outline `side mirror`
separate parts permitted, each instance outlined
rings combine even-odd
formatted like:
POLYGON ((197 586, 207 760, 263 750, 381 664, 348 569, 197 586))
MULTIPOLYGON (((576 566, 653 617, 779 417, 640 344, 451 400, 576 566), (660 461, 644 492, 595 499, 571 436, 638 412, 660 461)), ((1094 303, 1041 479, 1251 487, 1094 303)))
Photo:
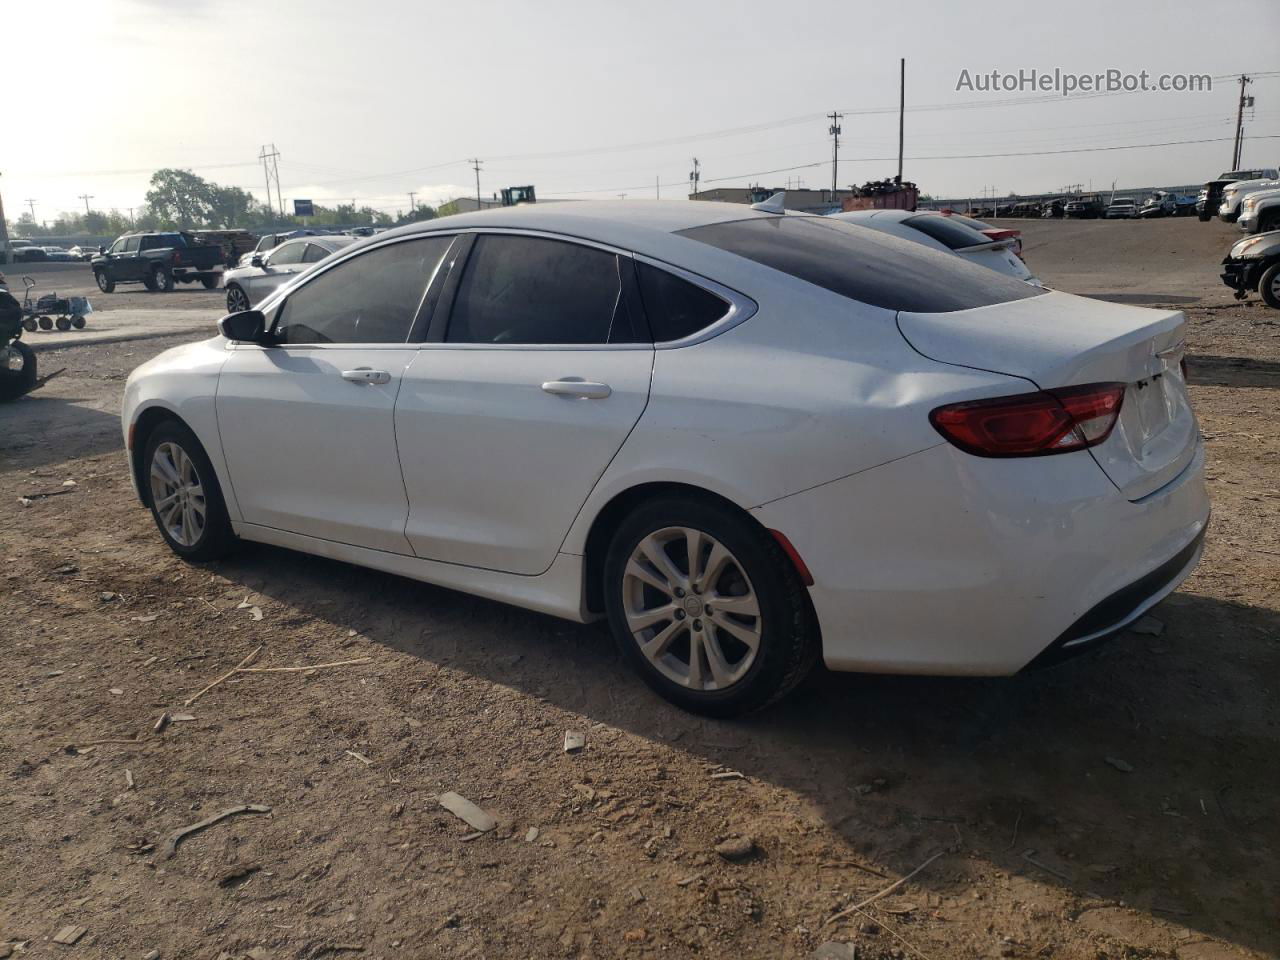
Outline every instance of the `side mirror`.
POLYGON ((261 268, 264 266, 264 262, 261 256, 255 253, 250 260, 250 265, 255 268, 261 268))
POLYGON ((226 315, 218 321, 218 328, 222 335, 231 341, 254 343, 266 346, 266 317, 260 310, 247 310, 226 315))
POLYGON ((98 252, 100 255, 105 254, 106 250, 105 245, 99 245, 98 252))

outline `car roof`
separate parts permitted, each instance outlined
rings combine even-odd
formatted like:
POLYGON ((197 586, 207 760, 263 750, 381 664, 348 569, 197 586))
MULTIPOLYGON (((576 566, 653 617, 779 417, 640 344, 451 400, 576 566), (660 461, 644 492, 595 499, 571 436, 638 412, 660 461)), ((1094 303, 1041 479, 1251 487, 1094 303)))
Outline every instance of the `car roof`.
POLYGON ((830 219, 856 223, 862 221, 874 219, 886 222, 901 222, 907 219, 927 213, 893 209, 887 210, 866 210, 842 212, 830 215, 830 219))
MULTIPOLYGON (((754 210, 743 204, 708 201, 616 200, 612 201, 574 201, 528 204, 450 216, 403 226, 362 240, 366 243, 373 240, 384 241, 392 237, 477 228, 541 230, 623 247, 636 248, 648 246, 662 237, 692 228, 733 221, 774 217, 779 214, 754 210)), ((787 215, 804 216, 790 211, 787 215)))

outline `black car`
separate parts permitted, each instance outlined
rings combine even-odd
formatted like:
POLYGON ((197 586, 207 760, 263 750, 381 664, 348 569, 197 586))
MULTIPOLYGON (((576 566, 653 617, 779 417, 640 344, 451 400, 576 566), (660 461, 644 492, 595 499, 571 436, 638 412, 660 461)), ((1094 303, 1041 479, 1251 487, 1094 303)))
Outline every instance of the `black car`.
POLYGON ((1245 299, 1250 291, 1257 291, 1268 306, 1280 310, 1280 229, 1243 239, 1234 244, 1222 262, 1223 270, 1221 277, 1224 283, 1235 290, 1236 299, 1245 299))

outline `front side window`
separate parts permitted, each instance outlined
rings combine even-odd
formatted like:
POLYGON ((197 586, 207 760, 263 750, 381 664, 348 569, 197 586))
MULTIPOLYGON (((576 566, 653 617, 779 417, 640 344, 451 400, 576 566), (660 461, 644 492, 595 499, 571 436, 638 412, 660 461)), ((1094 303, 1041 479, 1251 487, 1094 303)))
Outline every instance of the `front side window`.
POLYGON ((327 269, 292 293, 281 307, 275 326, 276 340, 284 344, 347 343, 404 343, 408 337, 428 285, 453 240, 449 235, 405 241, 374 249, 327 269))
POLYGON ((137 252, 139 248, 140 237, 133 236, 126 239, 123 250, 126 253, 137 252))
POLYGON ((271 253, 267 260, 268 265, 276 267, 302 263, 306 245, 303 241, 284 244, 271 253))
POLYGON ((964 258, 843 222, 811 216, 765 216, 680 230, 678 235, 707 244, 783 272, 859 302, 891 310, 928 313, 959 311, 1041 295, 1045 290, 968 262, 964 258))
POLYGON ((643 262, 637 262, 640 291, 654 342, 668 342, 683 339, 715 323, 728 313, 729 304, 719 297, 690 282, 667 271, 643 262))
POLYGON ((470 255, 455 298, 445 339, 449 342, 487 344, 597 344, 638 342, 623 296, 617 255, 575 243, 543 238, 493 234, 478 237, 470 255))
POLYGON ((127 242, 127 238, 118 238, 111 246, 108 251, 109 254, 118 254, 124 252, 127 242))

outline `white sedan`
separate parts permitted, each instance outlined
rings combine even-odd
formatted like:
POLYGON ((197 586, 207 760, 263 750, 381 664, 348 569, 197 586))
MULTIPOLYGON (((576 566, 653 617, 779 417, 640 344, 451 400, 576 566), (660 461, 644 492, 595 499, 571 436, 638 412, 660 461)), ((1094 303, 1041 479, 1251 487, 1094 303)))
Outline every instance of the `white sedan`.
POLYGON ((834 670, 1001 676, 1081 650, 1120 631, 1179 585, 1199 561, 1208 513, 1202 444, 1181 367, 1186 320, 1181 312, 1116 305, 1044 290, 918 245, 826 218, 706 202, 629 201, 512 207, 415 224, 353 245, 249 310, 222 318, 219 337, 171 349, 135 370, 127 384, 122 420, 135 487, 173 552, 193 562, 219 558, 243 538, 339 559, 583 622, 606 617, 626 657, 653 688, 682 707, 722 717, 762 707, 792 689, 820 656, 834 670))
POLYGON ((334 236, 307 236, 286 241, 263 254, 254 253, 247 264, 224 272, 222 282, 226 292, 227 309, 232 312, 245 310, 262 301, 274 291, 331 254, 355 242, 355 238, 338 235, 334 236))
POLYGON ((954 217, 938 213, 897 210, 867 210, 833 214, 830 218, 875 230, 964 258, 978 265, 1013 278, 1039 285, 1038 281, 1017 254, 1013 240, 995 240, 954 217))

